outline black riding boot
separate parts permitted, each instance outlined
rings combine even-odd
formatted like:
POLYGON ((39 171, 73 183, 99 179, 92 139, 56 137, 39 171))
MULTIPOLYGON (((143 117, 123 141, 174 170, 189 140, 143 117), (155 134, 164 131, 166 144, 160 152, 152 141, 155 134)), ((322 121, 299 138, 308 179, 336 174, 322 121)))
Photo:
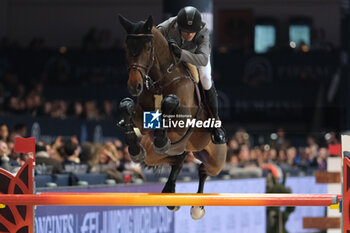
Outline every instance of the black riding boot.
MULTIPOLYGON (((213 84, 212 86, 209 90, 205 90, 206 101, 213 115, 213 116, 217 121, 218 117, 218 104, 217 93, 215 88, 213 84)), ((212 140, 214 144, 222 144, 226 143, 226 137, 223 128, 213 128, 212 131, 212 140)))

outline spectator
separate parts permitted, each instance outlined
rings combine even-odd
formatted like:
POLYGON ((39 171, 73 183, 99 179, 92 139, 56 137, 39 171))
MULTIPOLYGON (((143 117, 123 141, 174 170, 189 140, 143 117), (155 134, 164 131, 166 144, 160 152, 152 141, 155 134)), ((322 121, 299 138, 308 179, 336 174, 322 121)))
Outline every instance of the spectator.
POLYGON ((84 108, 81 102, 79 101, 74 101, 72 108, 72 117, 79 119, 80 119, 84 118, 84 108))
POLYGON ((58 150, 58 151, 63 158, 64 160, 62 163, 63 170, 66 172, 70 172, 78 174, 82 174, 87 173, 88 169, 88 166, 84 164, 80 164, 79 155, 79 145, 77 145, 72 139, 68 139, 64 141, 63 142, 63 146, 61 146, 58 150))
POLYGON ((49 157, 60 162, 62 167, 62 164, 64 160, 64 159, 60 154, 57 149, 61 147, 63 144, 61 145, 56 142, 59 140, 61 140, 62 137, 58 137, 54 143, 50 144, 46 144, 46 150, 49 155, 49 157))
POLYGON ((85 111, 86 119, 91 120, 96 120, 100 119, 100 114, 96 106, 96 105, 95 101, 89 100, 91 101, 86 101, 85 104, 85 111))
POLYGON ((276 149, 277 150, 286 149, 290 146, 290 142, 285 137, 285 132, 283 128, 278 128, 276 132, 276 138, 272 138, 272 141, 270 143, 271 147, 276 149))
POLYGON ((39 113, 39 115, 44 116, 51 116, 52 108, 52 102, 48 101, 45 101, 41 107, 39 113))
POLYGON ((233 137, 229 140, 228 145, 228 151, 232 152, 234 154, 238 155, 239 151, 240 150, 239 145, 236 139, 234 138, 236 137, 233 137))
MULTIPOLYGON (((18 165, 13 165, 16 166, 15 173, 19 170, 21 166, 23 166, 28 159, 31 158, 33 159, 34 158, 34 154, 32 152, 28 153, 13 153, 13 157, 17 159, 16 160, 17 164, 18 165)), ((16 163, 12 163, 12 164, 16 164, 16 163)))
POLYGON ((234 137, 237 142, 239 146, 246 145, 249 147, 250 145, 249 139, 249 135, 246 131, 245 129, 241 129, 237 130, 234 137))
MULTIPOLYGON (((121 140, 117 139, 113 141, 113 143, 117 150, 121 152, 121 154, 123 154, 123 144, 121 140)), ((123 156, 120 157, 122 158, 123 156)))
POLYGON ((15 124, 14 131, 14 137, 27 137, 27 126, 23 124, 17 124, 16 126, 15 124))
POLYGON ((12 113, 17 114, 21 113, 20 100, 18 97, 12 96, 8 99, 6 106, 7 111, 12 112, 12 113))
POLYGON ((230 166, 235 167, 239 165, 239 163, 238 154, 234 153, 233 151, 229 151, 227 155, 227 161, 229 166, 232 167, 230 166))
POLYGON ((314 161, 315 157, 316 158, 318 154, 318 145, 316 144, 315 146, 315 144, 309 147, 310 150, 309 151, 309 156, 308 160, 311 162, 314 161))
POLYGON ((85 142, 81 144, 81 151, 79 155, 80 160, 81 164, 86 164, 88 167, 87 173, 91 171, 91 168, 94 164, 94 160, 95 148, 93 144, 89 142, 85 142))
POLYGON ((261 157, 262 159, 261 151, 258 149, 252 149, 251 151, 250 149, 249 160, 250 165, 254 166, 258 166, 262 165, 262 162, 261 157))
POLYGON ((103 145, 96 148, 96 152, 94 160, 93 165, 90 170, 93 172, 103 173, 107 173, 111 179, 113 179, 118 183, 119 183, 123 182, 123 178, 121 172, 117 170, 120 164, 120 160, 119 160, 117 151, 115 147, 112 143, 108 143, 108 144, 103 145))
POLYGON ((248 145, 244 144, 241 147, 241 149, 238 155, 239 163, 240 167, 244 167, 249 166, 250 162, 250 151, 248 145))
POLYGON ((280 150, 279 159, 280 159, 279 164, 280 167, 285 171, 290 171, 297 167, 296 166, 295 160, 297 155, 297 151, 295 147, 290 147, 286 150, 280 150))
POLYGON ((6 142, 9 140, 9 133, 8 126, 4 123, 0 123, 0 140, 2 140, 6 142))
POLYGON ((97 109, 95 101, 89 101, 85 102, 85 111, 86 119, 91 120, 98 120, 100 118, 98 109, 97 109))
POLYGON ((67 105, 65 101, 63 100, 58 100, 54 101, 52 106, 51 117, 55 118, 59 118, 63 119, 66 118, 67 110, 67 105))
POLYGON ((6 142, 4 140, 0 140, 0 159, 1 157, 0 163, 0 167, 10 172, 12 171, 12 167, 10 163, 9 152, 10 152, 6 142))
POLYGON ((282 149, 280 150, 278 150, 278 154, 277 159, 278 165, 280 165, 286 161, 286 151, 282 149))
POLYGON ((311 154, 311 150, 310 147, 306 147, 302 149, 301 153, 301 157, 299 161, 298 162, 298 166, 303 169, 306 169, 311 166, 310 165, 312 161, 310 161, 311 154))
POLYGON ((47 146, 42 142, 38 142, 36 145, 36 155, 35 160, 36 164, 35 169, 38 174, 55 174, 62 173, 62 166, 61 162, 55 159, 51 158, 47 150, 47 146))
POLYGON ((111 120, 115 119, 114 118, 113 111, 113 106, 111 102, 112 101, 106 100, 103 103, 103 112, 101 117, 104 119, 111 120))
POLYGON ((327 162, 328 152, 327 148, 321 147, 318 152, 318 156, 314 159, 313 165, 319 169, 322 170, 326 170, 327 168, 327 162))
POLYGON ((271 163, 276 163, 277 161, 277 150, 273 148, 271 148, 268 152, 268 162, 271 163))
POLYGON ((295 160, 297 156, 297 151, 295 147, 289 147, 286 152, 286 163, 292 167, 295 166, 295 160))

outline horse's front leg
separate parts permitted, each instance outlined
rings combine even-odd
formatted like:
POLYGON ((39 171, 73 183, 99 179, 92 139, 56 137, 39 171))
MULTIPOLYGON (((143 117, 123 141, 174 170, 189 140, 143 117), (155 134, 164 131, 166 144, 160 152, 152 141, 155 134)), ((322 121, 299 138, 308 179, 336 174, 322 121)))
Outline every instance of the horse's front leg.
POLYGON ((127 144, 131 159, 136 163, 140 163, 143 162, 146 156, 146 152, 145 150, 139 142, 139 140, 133 128, 134 128, 135 123, 134 125, 133 118, 134 118, 136 113, 135 109, 135 105, 133 100, 129 98, 124 98, 120 103, 119 107, 121 112, 122 118, 120 122, 119 120, 118 127, 120 128, 124 131, 126 140, 126 144, 127 144))
MULTIPOLYGON (((160 154, 164 154, 169 150, 171 146, 171 142, 167 135, 167 131, 166 127, 161 129, 155 130, 154 135, 153 147, 156 152, 160 154)), ((161 106, 161 110, 163 115, 167 115, 174 114, 179 107, 181 105, 177 96, 173 94, 169 94, 169 95, 165 97, 162 101, 161 106)))
MULTIPOLYGON (((175 193, 175 187, 177 178, 183 166, 184 161, 188 153, 189 152, 184 152, 184 153, 178 156, 171 157, 173 158, 171 159, 176 159, 175 163, 176 164, 171 166, 171 171, 167 181, 162 191, 162 193, 175 193)), ((180 210, 180 206, 167 206, 168 209, 173 211, 177 211, 179 208, 180 210)))
MULTIPOLYGON (((208 176, 207 172, 203 163, 201 163, 198 168, 199 184, 199 185, 197 193, 203 193, 204 189, 204 185, 205 181, 208 176)), ((205 212, 204 206, 192 206, 191 210, 191 214, 192 218, 197 220, 202 218, 204 216, 205 212)))

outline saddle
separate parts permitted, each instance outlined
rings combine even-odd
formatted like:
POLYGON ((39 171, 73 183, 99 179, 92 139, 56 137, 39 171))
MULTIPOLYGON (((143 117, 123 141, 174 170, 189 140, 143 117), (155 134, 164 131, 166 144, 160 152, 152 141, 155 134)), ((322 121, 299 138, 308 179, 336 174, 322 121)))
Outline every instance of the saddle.
MULTIPOLYGON (((203 92, 201 88, 200 89, 199 80, 200 82, 198 68, 194 65, 190 63, 184 63, 190 75, 192 80, 197 84, 196 87, 196 95, 199 102, 200 104, 203 97, 203 92)), ((163 96, 161 95, 155 94, 154 97, 154 108, 155 110, 159 110, 161 107, 161 103, 163 99, 163 96)))
POLYGON ((188 68, 191 73, 193 77, 195 82, 198 84, 199 82, 199 73, 197 67, 189 63, 186 63, 188 68))

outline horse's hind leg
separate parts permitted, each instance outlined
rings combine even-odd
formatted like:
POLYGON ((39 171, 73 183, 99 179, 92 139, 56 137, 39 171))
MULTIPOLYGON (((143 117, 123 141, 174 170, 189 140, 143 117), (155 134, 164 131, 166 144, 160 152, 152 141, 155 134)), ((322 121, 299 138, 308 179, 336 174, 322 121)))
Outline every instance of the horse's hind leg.
MULTIPOLYGON (((208 176, 205 167, 203 163, 201 163, 198 168, 199 184, 197 193, 203 193, 205 181, 208 176)), ((191 210, 191 214, 192 218, 196 220, 201 219, 204 215, 205 213, 204 206, 192 206, 191 210)))
MULTIPOLYGON (((226 158, 227 148, 226 144, 214 144, 211 140, 206 148, 202 151, 194 154, 196 158, 202 161, 202 164, 198 167, 199 181, 198 193, 203 193, 204 189, 204 184, 206 179, 208 175, 215 176, 219 174, 225 164, 226 158)), ((193 219, 199 219, 203 217, 205 213, 203 206, 199 207, 191 207, 191 215, 193 219)))
MULTIPOLYGON (((177 159, 176 164, 171 166, 171 172, 169 176, 168 180, 165 185, 162 191, 162 193, 175 193, 175 187, 177 178, 183 166, 184 161, 188 153, 189 152, 184 152, 184 153, 178 156, 175 156, 171 158, 173 159, 177 159)), ((181 207, 179 206, 169 206, 167 207, 169 210, 176 211, 181 207)))
MULTIPOLYGON (((171 145, 171 142, 167 135, 167 129, 165 128, 161 128, 163 129, 159 129, 154 132, 154 137, 155 137, 153 142, 154 148, 155 151, 160 154, 165 154, 169 149, 171 145)), ((170 94, 163 99, 161 106, 162 114, 170 115, 170 114, 174 113, 177 108, 178 108, 180 104, 179 100, 177 96, 173 94, 170 94)))
POLYGON ((130 147, 128 147, 131 158, 134 162, 139 163, 143 162, 145 158, 146 154, 145 149, 140 145, 139 140, 133 128, 134 126, 133 118, 135 115, 135 106, 133 100, 129 98, 124 98, 120 103, 119 107, 122 115, 122 120, 118 123, 118 127, 122 129, 124 131, 126 139, 126 144, 130 147))

